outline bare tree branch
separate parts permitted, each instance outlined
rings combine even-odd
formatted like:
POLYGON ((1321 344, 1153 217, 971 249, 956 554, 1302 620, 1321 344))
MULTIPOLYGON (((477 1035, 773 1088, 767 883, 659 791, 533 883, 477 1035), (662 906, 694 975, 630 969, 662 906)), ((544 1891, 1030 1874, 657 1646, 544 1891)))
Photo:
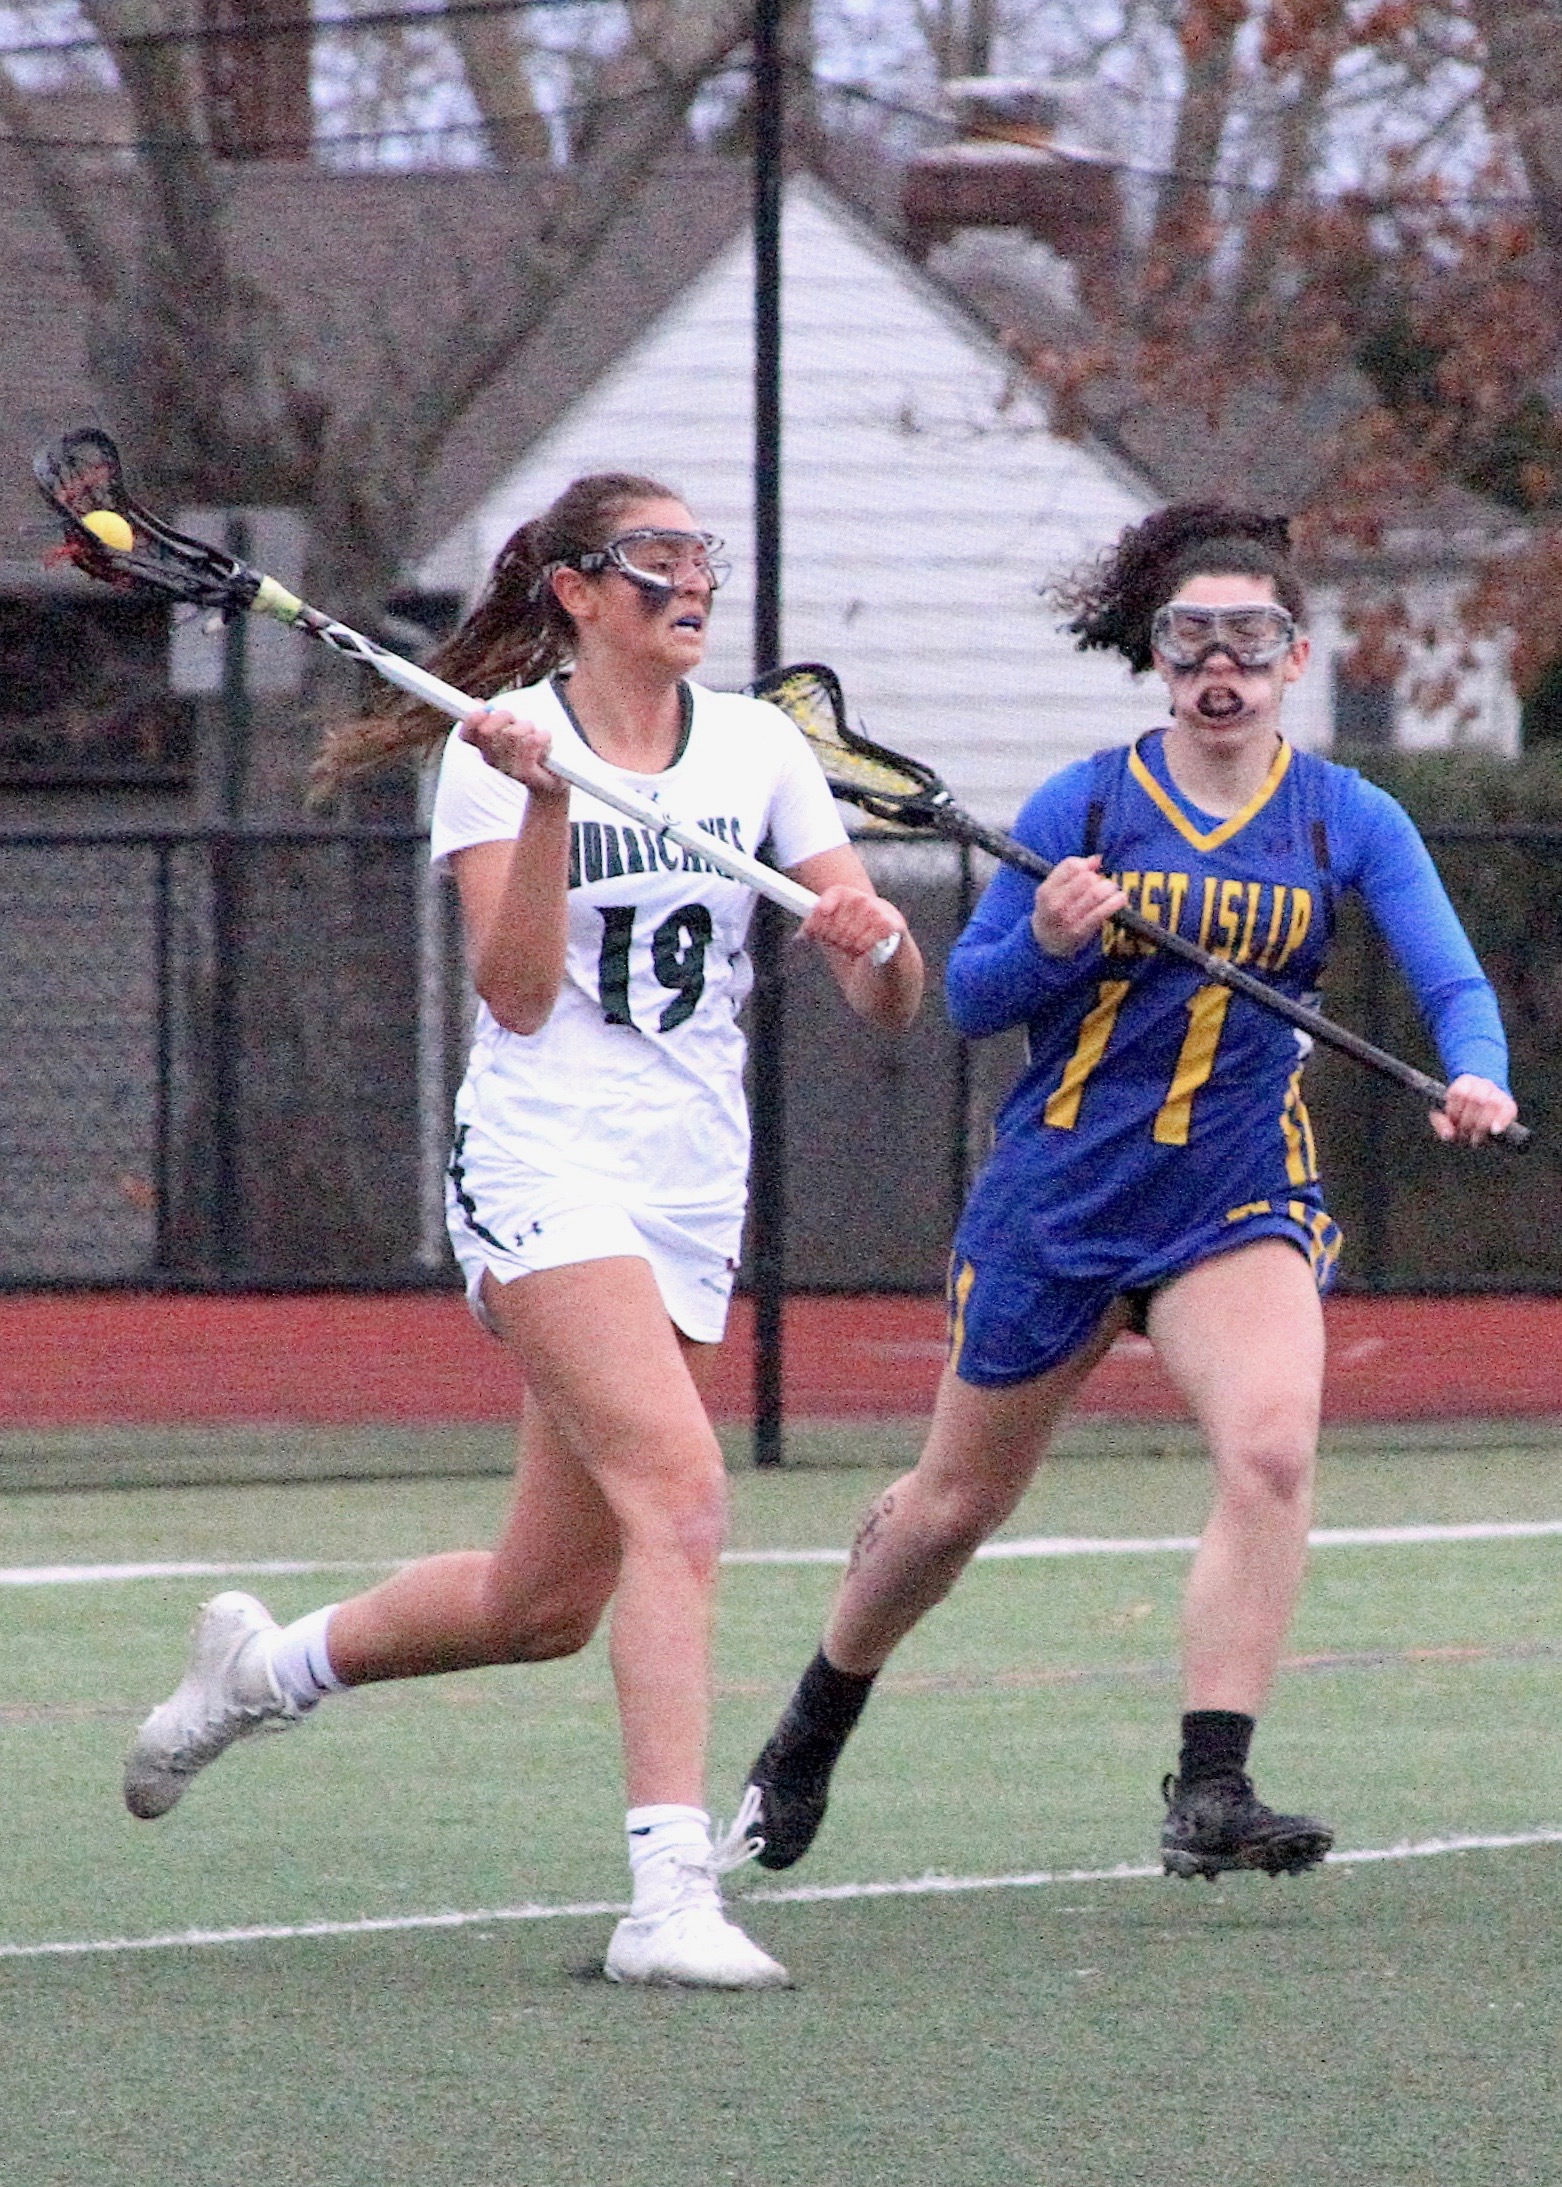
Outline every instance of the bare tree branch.
POLYGON ((95 304, 105 307, 115 298, 119 285, 119 259, 101 220, 79 182, 79 164, 70 153, 46 142, 32 103, 4 67, 0 65, 0 114, 10 135, 27 145, 35 185, 46 209, 72 255, 85 291, 95 304))
MULTIPOLYGON (((447 325, 416 328, 385 344, 379 378, 333 405, 324 400, 309 341, 235 263, 230 216, 233 173, 213 155, 194 43, 194 0, 83 0, 117 65, 138 137, 138 247, 129 265, 120 265, 92 212, 90 182, 34 142, 32 167, 51 215, 70 245, 97 311, 90 346, 95 376, 151 490, 196 500, 289 502, 309 513, 319 548, 338 568, 343 608, 373 614, 395 579, 403 549, 406 498, 465 409, 538 328, 634 204, 648 172, 684 138, 688 106, 706 80, 745 45, 752 12, 736 0, 634 0, 628 41, 598 73, 595 121, 564 170, 539 159, 525 186, 530 218, 508 281, 473 278, 447 325)), ((543 149, 545 135, 516 41, 503 17, 450 20, 496 150, 510 159, 543 149)), ((0 94, 19 134, 37 138, 24 97, 6 78, 0 94)))
POLYGON ((460 54, 470 90, 482 116, 490 149, 497 164, 508 166, 524 160, 549 158, 552 142, 546 121, 538 112, 535 96, 509 17, 502 15, 455 14, 447 17, 447 28, 460 54))
POLYGON ((1189 0, 1180 28, 1186 79, 1168 171, 1160 186, 1152 230, 1145 256, 1141 293, 1146 306, 1163 319, 1203 287, 1218 230, 1211 189, 1237 90, 1234 68, 1237 39, 1247 15, 1245 0, 1189 0))
POLYGON ((565 169, 539 174, 529 184, 533 220, 521 278, 510 284, 473 283, 467 306, 438 331, 422 369, 409 365, 398 389, 382 386, 350 416, 332 419, 313 484, 310 504, 317 519, 341 545, 353 588, 385 582, 396 566, 408 478, 421 477, 472 400, 507 367, 573 284, 589 277, 594 256, 637 197, 647 174, 682 140, 688 106, 702 83, 747 42, 751 13, 745 5, 663 8, 658 1, 654 21, 642 16, 642 34, 654 30, 663 42, 641 44, 637 59, 654 86, 620 94, 599 118, 590 146, 565 169))
POLYGON ((1557 0, 1472 0, 1472 12, 1486 46, 1489 110, 1512 134, 1533 196, 1540 229, 1558 265, 1562 267, 1562 7, 1557 0))
POLYGON ((1229 316, 1235 328, 1244 328, 1274 291, 1287 237, 1294 233, 1298 209, 1315 173, 1319 138, 1337 62, 1351 35, 1343 0, 1325 0, 1321 7, 1276 6, 1268 19, 1265 60, 1273 67, 1292 68, 1295 86, 1280 115, 1274 178, 1271 190, 1246 223, 1239 269, 1232 288, 1229 316))
MULTIPOLYGON (((140 210, 137 257, 98 311, 91 344, 95 373, 126 429, 140 465, 163 491, 224 500, 298 500, 319 428, 318 406, 307 374, 282 338, 277 306, 235 273, 225 219, 229 184, 210 147, 195 44, 155 35, 193 31, 195 18, 185 0, 83 0, 90 18, 112 54, 136 123, 140 210)), ((78 205, 87 192, 78 179, 73 192, 78 205)))

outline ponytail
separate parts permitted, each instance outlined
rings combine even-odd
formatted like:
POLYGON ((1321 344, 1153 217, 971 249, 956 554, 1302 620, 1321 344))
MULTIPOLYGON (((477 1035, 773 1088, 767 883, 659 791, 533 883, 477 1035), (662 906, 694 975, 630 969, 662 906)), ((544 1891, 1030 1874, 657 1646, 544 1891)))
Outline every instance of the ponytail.
MULTIPOLYGON (((625 473, 599 473, 576 479, 543 514, 516 529, 498 554, 479 600, 460 627, 431 651, 424 666, 479 701, 543 680, 571 660, 575 627, 556 597, 552 572, 607 544, 628 508, 641 501, 675 499, 670 489, 648 478, 625 473)), ((308 775, 308 802, 321 805, 362 775, 409 756, 424 761, 440 748, 451 726, 445 715, 410 696, 395 703, 382 715, 336 723, 326 730, 308 775)))

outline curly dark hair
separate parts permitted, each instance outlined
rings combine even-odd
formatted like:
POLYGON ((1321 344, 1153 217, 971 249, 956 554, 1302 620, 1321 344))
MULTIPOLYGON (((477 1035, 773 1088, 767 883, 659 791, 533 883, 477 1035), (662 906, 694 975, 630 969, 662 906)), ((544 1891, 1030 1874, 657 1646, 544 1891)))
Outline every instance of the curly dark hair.
POLYGON ((1069 615, 1065 626, 1081 648, 1119 651, 1136 674, 1152 666, 1150 630, 1154 613, 1193 575, 1247 574, 1271 578, 1277 599, 1301 625, 1306 619, 1306 596, 1291 556, 1289 519, 1217 503, 1178 503, 1165 507, 1124 532, 1113 547, 1095 563, 1048 588, 1046 596, 1069 615))
MULTIPOLYGON (((480 599, 460 627, 432 651, 423 665, 478 700, 543 680, 571 658, 575 626, 556 598, 550 579, 553 570, 605 545, 617 530, 625 511, 640 502, 681 498, 670 488, 648 477, 610 471, 576 478, 542 514, 519 527, 499 551, 480 599)), ((356 778, 410 755, 426 758, 443 744, 451 725, 442 714, 410 696, 395 703, 384 715, 336 723, 327 729, 309 773, 309 803, 323 803, 356 778)))

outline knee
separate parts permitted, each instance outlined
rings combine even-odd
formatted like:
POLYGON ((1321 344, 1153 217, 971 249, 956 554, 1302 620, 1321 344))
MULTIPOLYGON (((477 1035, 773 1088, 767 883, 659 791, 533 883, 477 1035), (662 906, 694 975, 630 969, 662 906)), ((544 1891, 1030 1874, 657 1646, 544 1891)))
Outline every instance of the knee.
POLYGON ((1272 1423, 1244 1438, 1221 1467, 1223 1492, 1229 1500, 1258 1509, 1292 1509, 1310 1503, 1315 1465, 1315 1438, 1299 1425, 1272 1423))
POLYGON ((697 1569, 714 1577, 726 1534, 728 1498, 725 1468, 718 1449, 709 1458, 688 1472, 671 1499, 671 1517, 676 1543, 689 1563, 697 1569))
POLYGON ((569 1580, 517 1600, 497 1589, 490 1602, 488 1616, 493 1662, 538 1662, 568 1657, 586 1648, 596 1631, 618 1575, 614 1569, 572 1576, 569 1580))
POLYGON ((704 1579, 714 1581, 725 1536, 727 1517, 727 1480, 720 1450, 712 1438, 710 1449, 696 1454, 678 1453, 639 1482, 621 1514, 626 1555, 641 1547, 653 1547, 656 1554, 676 1559, 704 1579))
POLYGON ((945 1478, 917 1486, 915 1502, 915 1522, 928 1552, 941 1558, 967 1559, 1009 1515, 1015 1497, 978 1478, 945 1478))
POLYGON ((512 1637, 514 1644, 511 1660, 518 1662, 539 1662, 565 1658, 583 1650, 594 1636, 602 1614, 602 1604, 539 1606, 512 1637))

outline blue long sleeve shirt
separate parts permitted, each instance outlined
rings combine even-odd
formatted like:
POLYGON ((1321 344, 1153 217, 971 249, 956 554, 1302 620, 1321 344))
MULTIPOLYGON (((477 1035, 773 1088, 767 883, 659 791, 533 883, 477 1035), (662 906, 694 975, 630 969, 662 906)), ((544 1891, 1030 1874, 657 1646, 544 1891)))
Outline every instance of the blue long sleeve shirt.
MULTIPOLYGON (((977 1037, 1024 1025, 1029 1062, 998 1118, 996 1163, 1005 1179, 1061 1227, 1076 1220, 1142 1241, 1317 1182, 1311 1132, 1299 1085, 1307 1043, 1281 1019, 1112 927, 1071 958, 1043 953, 1029 927, 1035 884, 1011 868, 1000 868, 952 954, 946 979, 950 1013, 958 1030, 977 1037)), ((1506 1085, 1507 1050, 1495 999, 1422 841, 1401 806, 1354 771, 1282 744, 1264 786, 1241 812, 1224 819, 1195 809, 1172 784, 1159 731, 1055 775, 1026 802, 1013 832, 1051 862, 1095 848, 1137 911, 1241 965, 1294 998, 1313 999, 1344 889, 1358 890, 1413 992, 1450 1079, 1469 1071, 1506 1085)))

